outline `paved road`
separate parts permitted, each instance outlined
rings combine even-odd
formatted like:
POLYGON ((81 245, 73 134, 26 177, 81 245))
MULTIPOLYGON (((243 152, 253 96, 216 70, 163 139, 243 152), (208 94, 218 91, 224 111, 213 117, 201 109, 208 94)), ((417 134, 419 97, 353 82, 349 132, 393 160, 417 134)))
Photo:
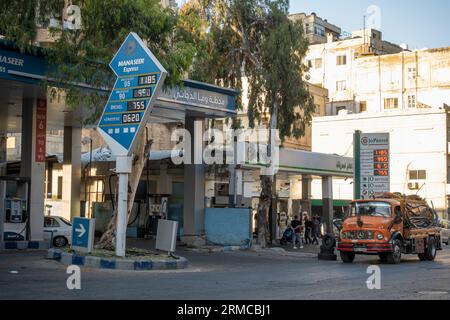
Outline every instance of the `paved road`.
POLYGON ((448 246, 444 251, 439 251, 436 262, 421 262, 414 256, 404 258, 402 265, 390 265, 380 264, 376 257, 357 257, 354 264, 343 264, 339 259, 335 262, 319 261, 311 255, 289 252, 236 252, 203 254, 188 252, 182 252, 190 261, 190 267, 185 270, 140 272, 82 269, 81 290, 68 290, 66 286, 66 267, 57 262, 43 259, 44 252, 0 252, 0 299, 172 299, 179 300, 202 299, 351 299, 450 299, 450 250, 448 246), (382 290, 368 290, 366 286, 367 274, 367 267, 373 264, 380 266, 382 274, 381 282, 382 290), (17 273, 11 273, 14 269, 17 273))

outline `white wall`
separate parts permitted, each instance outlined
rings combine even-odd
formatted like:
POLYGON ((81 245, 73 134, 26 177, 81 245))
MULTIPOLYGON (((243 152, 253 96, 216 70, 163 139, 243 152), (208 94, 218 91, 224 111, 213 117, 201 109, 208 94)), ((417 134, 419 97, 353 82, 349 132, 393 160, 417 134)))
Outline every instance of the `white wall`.
POLYGON ((433 203, 436 209, 442 212, 446 211, 447 167, 447 113, 443 110, 407 110, 384 113, 372 114, 363 114, 317 118, 313 119, 313 139, 312 143, 314 152, 325 152, 348 156, 353 156, 353 134, 356 129, 367 133, 390 132, 391 166, 391 191, 409 194, 415 194, 418 190, 410 190, 406 187, 409 180, 407 176, 407 170, 427 170, 427 178, 424 182, 420 181, 420 185, 425 184, 418 194, 433 203))

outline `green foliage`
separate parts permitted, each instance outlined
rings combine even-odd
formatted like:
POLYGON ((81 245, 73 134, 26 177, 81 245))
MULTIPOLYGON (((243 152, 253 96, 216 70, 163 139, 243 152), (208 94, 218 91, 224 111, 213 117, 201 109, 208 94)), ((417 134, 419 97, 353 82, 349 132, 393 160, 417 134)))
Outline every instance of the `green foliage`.
MULTIPOLYGON (((189 38, 185 39, 186 32, 179 27, 177 17, 172 10, 162 8, 158 0, 81 0, 73 3, 80 5, 82 20, 82 30, 77 31, 65 30, 54 30, 55 34, 61 34, 53 49, 52 59, 59 65, 66 63, 67 67, 59 68, 58 73, 59 78, 71 81, 78 79, 97 88, 106 87, 111 87, 114 79, 108 65, 113 56, 129 32, 135 32, 146 42, 150 49, 161 62, 170 74, 165 83, 170 86, 178 84, 190 66, 195 55, 195 47, 189 38)), ((80 105, 89 106, 95 111, 91 119, 96 119, 104 104, 107 97, 97 91, 87 95, 78 87, 67 85, 68 101, 73 105, 80 105)))
POLYGON ((64 0, 4 0, 0 2, 0 34, 4 36, 5 38, 14 42, 19 47, 22 52, 26 50, 32 50, 32 40, 36 37, 37 29, 37 24, 48 23, 49 17, 56 12, 61 12, 64 5, 64 0))
MULTIPOLYGON (((53 87, 56 83, 64 88, 67 103, 73 107, 82 107, 90 111, 88 117, 83 120, 89 123, 96 121, 108 97, 108 89, 112 87, 115 78, 108 65, 118 48, 130 32, 136 32, 147 44, 150 49, 161 62, 169 73, 165 85, 172 86, 179 83, 185 76, 196 53, 196 48, 192 37, 178 18, 177 14, 170 9, 166 9, 162 7, 159 0, 73 0, 72 4, 79 6, 81 10, 82 30, 71 30, 60 28, 49 28, 56 40, 48 51, 49 63, 58 67, 51 70, 44 85, 53 87), (95 89, 104 89, 103 91, 86 89, 76 84, 83 83, 95 89)), ((11 7, 7 13, 3 13, 5 23, 0 24, 0 33, 20 44, 29 44, 36 34, 36 20, 39 16, 45 22, 46 15, 40 12, 43 7, 47 15, 51 12, 61 15, 62 9, 60 2, 64 4, 64 0, 17 0, 11 2, 11 7), (21 17, 14 16, 17 11, 21 12, 21 17), (38 16, 36 7, 40 8, 38 16), (7 27, 12 24, 16 27, 7 27)), ((2 6, 7 7, 6 1, 2 1, 2 6)))
POLYGON ((210 82, 214 81, 221 85, 243 89, 242 79, 247 79, 248 83, 249 98, 248 113, 251 128, 261 121, 262 117, 268 114, 275 119, 280 133, 281 138, 289 136, 299 137, 305 134, 306 125, 311 121, 311 116, 314 111, 314 105, 312 97, 302 79, 302 75, 305 70, 302 60, 306 54, 308 46, 301 23, 297 23, 288 19, 289 0, 198 0, 203 10, 202 14, 208 23, 208 32, 205 37, 205 48, 206 54, 199 54, 190 77, 198 80, 210 82))

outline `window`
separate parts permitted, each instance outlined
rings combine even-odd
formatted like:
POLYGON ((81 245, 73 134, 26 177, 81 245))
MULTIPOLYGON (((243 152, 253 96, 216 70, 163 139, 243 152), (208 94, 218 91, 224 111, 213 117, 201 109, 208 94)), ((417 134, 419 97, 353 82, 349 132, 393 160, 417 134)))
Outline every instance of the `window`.
POLYGON ((315 105, 315 113, 314 111, 315 115, 320 115, 321 111, 320 113, 320 105, 316 104, 315 105))
POLYGON ((342 91, 346 90, 346 80, 341 80, 343 81, 337 81, 336 84, 336 91, 342 91))
POLYGON ((313 27, 312 27, 308 24, 307 23, 305 27, 306 31, 306 34, 312 34, 314 30, 313 31, 313 27))
POLYGON ((61 138, 64 134, 64 131, 62 130, 58 130, 50 129, 48 132, 49 135, 56 136, 61 136, 61 138))
POLYGON ((15 149, 16 145, 16 137, 10 136, 8 137, 7 138, 7 149, 15 149))
POLYGON ((320 36, 325 37, 325 28, 322 26, 315 24, 314 27, 314 32, 315 34, 320 36))
POLYGON ((322 68, 322 59, 320 58, 316 59, 307 60, 307 64, 309 68, 319 69, 322 68))
POLYGON ((320 58, 316 59, 315 60, 315 68, 318 69, 322 68, 322 59, 320 58))
POLYGON ((384 109, 398 109, 398 98, 388 98, 384 100, 384 109))
POLYGON ((63 177, 61 176, 58 177, 57 186, 57 199, 62 199, 63 182, 63 177))
POLYGON ((60 220, 65 224, 68 226, 72 226, 72 223, 68 220, 62 217, 60 217, 60 220))
POLYGON ((367 102, 365 101, 361 101, 360 104, 360 112, 366 112, 367 110, 367 102))
POLYGON ((351 209, 350 216, 362 216, 383 217, 391 217, 391 207, 389 203, 381 202, 366 202, 364 203, 355 203, 351 204, 351 209))
POLYGON ((49 217, 45 217, 44 220, 44 227, 49 228, 56 228, 60 227, 60 224, 53 218, 49 217))
POLYGON ((414 95, 409 95, 408 98, 408 108, 416 108, 416 96, 414 95))
POLYGON ((337 60, 336 64, 339 65, 346 65, 347 63, 347 59, 346 55, 341 55, 336 57, 337 59, 337 60))
POLYGON ((416 78, 416 69, 415 67, 412 67, 408 68, 408 79, 411 80, 415 80, 416 78))
POLYGON ((426 170, 409 170, 409 180, 426 180, 426 170))

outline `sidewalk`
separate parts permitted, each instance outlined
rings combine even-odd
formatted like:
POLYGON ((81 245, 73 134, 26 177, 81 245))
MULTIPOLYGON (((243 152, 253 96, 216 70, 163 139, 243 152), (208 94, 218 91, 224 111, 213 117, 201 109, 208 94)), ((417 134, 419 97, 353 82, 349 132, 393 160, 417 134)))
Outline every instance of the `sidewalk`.
MULTIPOLYGON (((292 244, 284 245, 279 244, 263 249, 257 244, 253 244, 251 248, 242 248, 238 246, 216 246, 208 245, 197 248, 188 247, 181 244, 178 241, 176 249, 176 255, 179 255, 183 256, 183 253, 214 253, 238 251, 257 252, 261 252, 274 254, 275 253, 292 256, 317 257, 320 250, 320 245, 306 245, 302 248, 293 249, 292 244)), ((141 249, 155 250, 155 239, 141 239, 127 238, 127 247, 133 247, 141 249)))

